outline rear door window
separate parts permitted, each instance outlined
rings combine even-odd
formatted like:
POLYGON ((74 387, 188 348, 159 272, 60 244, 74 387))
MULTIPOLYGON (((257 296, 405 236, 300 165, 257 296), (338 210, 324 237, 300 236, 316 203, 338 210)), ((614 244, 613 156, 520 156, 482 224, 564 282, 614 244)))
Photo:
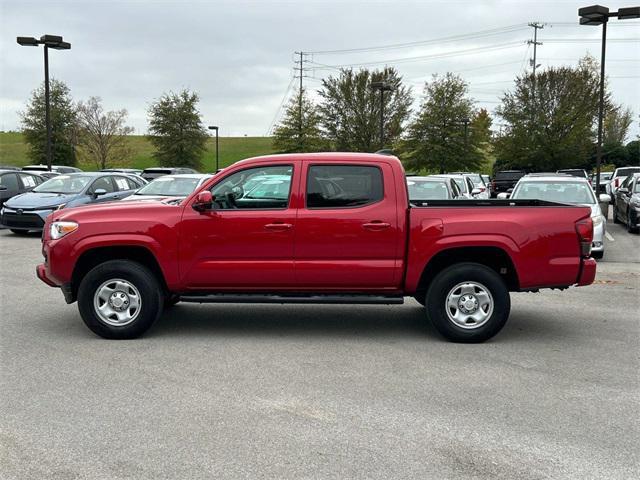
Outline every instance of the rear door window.
POLYGON ((314 165, 309 167, 307 178, 306 208, 347 208, 360 207, 381 201, 384 197, 382 172, 380 168, 372 166, 342 165, 314 165))
POLYGON ((18 179, 16 174, 10 173, 4 175, 0 175, 0 185, 4 187, 9 191, 18 191, 18 179))

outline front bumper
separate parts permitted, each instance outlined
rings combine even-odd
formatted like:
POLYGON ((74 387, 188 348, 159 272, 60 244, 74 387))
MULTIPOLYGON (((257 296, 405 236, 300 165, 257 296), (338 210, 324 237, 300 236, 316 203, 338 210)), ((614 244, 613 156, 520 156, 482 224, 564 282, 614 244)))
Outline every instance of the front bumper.
POLYGON ((15 230, 33 230, 42 231, 47 216, 55 210, 51 209, 34 210, 15 208, 4 206, 0 212, 0 224, 7 228, 15 230))
POLYGON ((74 292, 71 286, 71 284, 67 283, 58 284, 56 280, 49 275, 46 264, 39 264, 36 268, 36 274, 38 278, 46 284, 52 287, 60 288, 67 304, 70 304, 76 301, 76 297, 74 292))

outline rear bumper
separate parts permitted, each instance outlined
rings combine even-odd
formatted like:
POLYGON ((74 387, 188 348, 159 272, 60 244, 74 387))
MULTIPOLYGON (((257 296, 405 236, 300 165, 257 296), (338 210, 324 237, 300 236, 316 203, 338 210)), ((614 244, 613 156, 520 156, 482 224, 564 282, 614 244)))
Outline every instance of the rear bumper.
POLYGON ((587 258, 582 260, 581 268, 577 283, 577 286, 584 286, 592 284, 595 279, 596 274, 597 264, 596 260, 592 258, 587 258))

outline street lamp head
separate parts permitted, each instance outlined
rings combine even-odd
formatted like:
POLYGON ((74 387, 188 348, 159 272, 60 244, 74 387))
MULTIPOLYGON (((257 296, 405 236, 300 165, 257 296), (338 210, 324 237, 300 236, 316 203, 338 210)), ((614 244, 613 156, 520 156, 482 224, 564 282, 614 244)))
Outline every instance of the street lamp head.
POLYGON ((592 19, 592 18, 583 17, 581 18, 580 19, 580 25, 594 26, 601 25, 606 22, 605 21, 605 20, 601 18, 596 18, 592 19))
POLYGON ((48 46, 52 47, 62 42, 63 41, 63 37, 62 36, 52 35, 42 35, 40 39, 40 43, 42 43, 48 46))
POLYGON ((55 45, 51 45, 50 48, 58 50, 67 50, 71 48, 71 44, 68 42, 66 42, 62 41, 55 45))
POLYGON ((217 126, 208 126, 208 129, 211 130, 216 130, 216 131, 220 128, 217 126))
POLYGON ((640 7, 628 7, 626 8, 619 8, 618 13, 618 19, 622 20, 627 19, 635 19, 640 18, 640 7))
POLYGON ((603 17, 608 17, 609 13, 609 8, 604 6, 596 5, 585 7, 579 9, 578 14, 581 17, 595 19, 599 19, 603 17))
POLYGON ((22 46, 38 46, 39 42, 36 38, 32 37, 17 37, 17 43, 21 45, 22 46))

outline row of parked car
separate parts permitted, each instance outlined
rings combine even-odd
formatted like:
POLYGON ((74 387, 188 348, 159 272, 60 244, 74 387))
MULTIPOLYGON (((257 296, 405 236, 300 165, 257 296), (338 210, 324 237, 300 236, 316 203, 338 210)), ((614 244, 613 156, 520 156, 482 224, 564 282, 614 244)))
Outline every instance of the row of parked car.
POLYGON ((169 201, 186 197, 198 186, 213 175, 198 173, 194 170, 186 168, 152 168, 144 170, 126 169, 106 169, 99 172, 84 172, 74 167, 62 166, 54 166, 49 171, 45 165, 33 165, 20 168, 14 167, 0 167, 0 224, 17 234, 42 230, 46 217, 54 211, 77 206, 121 200, 165 200, 169 201))

